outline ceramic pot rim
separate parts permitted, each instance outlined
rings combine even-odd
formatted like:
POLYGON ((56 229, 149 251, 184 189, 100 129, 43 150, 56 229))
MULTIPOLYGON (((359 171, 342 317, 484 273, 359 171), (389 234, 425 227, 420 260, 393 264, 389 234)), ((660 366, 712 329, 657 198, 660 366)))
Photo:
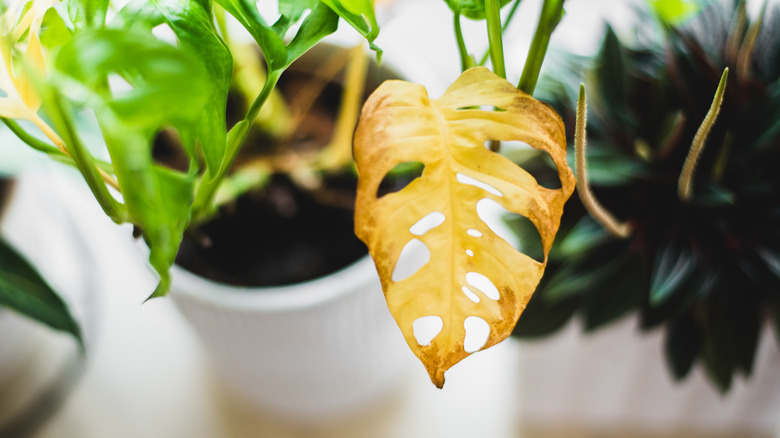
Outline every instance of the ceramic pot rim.
POLYGON ((233 286, 207 279, 175 265, 171 269, 172 281, 171 294, 186 296, 210 303, 219 307, 237 310, 261 310, 269 312, 283 312, 315 307, 338 297, 363 288, 370 282, 378 279, 375 267, 371 258, 367 254, 350 265, 335 272, 313 280, 289 285, 268 287, 249 287, 233 286))

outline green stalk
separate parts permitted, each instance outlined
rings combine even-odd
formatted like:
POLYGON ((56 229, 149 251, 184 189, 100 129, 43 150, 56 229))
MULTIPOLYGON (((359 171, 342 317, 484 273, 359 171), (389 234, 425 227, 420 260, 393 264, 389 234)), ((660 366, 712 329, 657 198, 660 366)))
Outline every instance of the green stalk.
MULTIPOLYGON (((0 120, 21 140, 29 146, 38 151, 49 155, 53 158, 66 164, 77 167, 75 161, 70 157, 66 155, 56 147, 45 142, 32 135, 22 128, 15 120, 3 117, 0 117, 0 120)), ((100 169, 109 174, 114 172, 113 166, 105 161, 95 159, 95 165, 100 169)))
POLYGON ((587 144, 586 131, 587 121, 586 92, 584 84, 580 84, 575 125, 575 154, 576 188, 581 201, 587 212, 613 236, 624 239, 631 236, 632 228, 629 224, 618 220, 598 201, 590 188, 587 171, 587 144))
POLYGON ((193 223, 205 220, 208 216, 211 204, 218 187, 230 169, 247 137, 255 118, 275 87, 283 71, 277 70, 269 71, 262 89, 250 107, 243 120, 236 124, 227 135, 227 144, 225 158, 214 176, 208 168, 200 181, 193 204, 193 223))
POLYGON ((518 86, 519 89, 529 94, 533 94, 547 49, 549 44, 550 36, 559 23, 563 16, 563 6, 564 0, 545 0, 542 9, 536 31, 532 41, 523 71, 518 86))
POLYGON ((455 34, 459 52, 461 63, 461 68, 462 72, 474 66, 473 61, 467 50, 464 39, 462 31, 460 17, 461 19, 460 13, 453 13, 453 26, 455 34))
POLYGON ((504 60, 502 33, 500 11, 500 7, 497 0, 485 0, 485 12, 486 18, 490 57, 494 73, 502 78, 506 79, 506 72, 504 60))
POLYGON ((69 116, 70 112, 65 107, 62 99, 47 89, 49 107, 53 110, 49 112, 52 122, 58 129, 69 154, 82 174, 88 186, 103 210, 115 223, 123 223, 129 221, 129 216, 126 206, 118 202, 110 193, 91 154, 78 137, 73 122, 69 116))
POLYGON ((678 196, 681 201, 686 202, 691 202, 693 195, 693 180, 697 163, 706 143, 707 138, 719 114, 723 99, 728 78, 729 69, 726 67, 723 72, 717 89, 709 110, 694 137, 691 147, 684 163, 683 169, 678 181, 678 196))
MULTIPOLYGON (((505 33, 516 13, 522 0, 515 0, 505 20, 502 24, 502 34, 505 33)), ((483 66, 486 62, 491 52, 488 49, 483 55, 478 65, 483 66)))

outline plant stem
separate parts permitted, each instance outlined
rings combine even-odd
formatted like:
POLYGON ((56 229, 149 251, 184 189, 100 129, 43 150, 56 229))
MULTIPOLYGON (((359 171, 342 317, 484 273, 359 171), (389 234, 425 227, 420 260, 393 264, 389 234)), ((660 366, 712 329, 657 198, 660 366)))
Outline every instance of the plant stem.
POLYGON ((459 52, 461 63, 461 72, 466 71, 468 68, 473 67, 471 59, 466 47, 462 31, 460 18, 461 18, 460 14, 453 12, 453 26, 455 34, 459 52))
POLYGON ((129 221, 129 215, 126 207, 115 199, 109 192, 104 181, 109 176, 95 166, 95 161, 91 154, 79 139, 70 116, 69 108, 65 108, 63 99, 54 93, 50 92, 49 101, 51 110, 49 114, 53 122, 59 129, 62 135, 62 142, 66 149, 66 154, 73 158, 76 166, 82 174, 88 186, 103 210, 115 223, 123 223, 129 221))
MULTIPOLYGON (((75 161, 67 154, 58 148, 47 143, 30 134, 19 125, 15 120, 3 117, 0 117, 0 119, 17 137, 29 146, 38 151, 50 155, 54 158, 72 166, 76 167, 75 161)), ((102 172, 113 172, 113 167, 107 162, 100 160, 95 160, 96 165, 102 172)))
POLYGON ((236 124, 227 135, 227 141, 225 157, 215 175, 211 175, 211 170, 207 169, 200 181, 193 203, 193 222, 196 223, 207 218, 212 200, 219 185, 231 167, 248 135, 254 121, 261 108, 274 89, 281 75, 283 70, 268 71, 264 86, 250 107, 243 120, 236 124))
POLYGON ((631 228, 627 223, 620 222, 598 202, 590 189, 587 173, 586 154, 587 145, 586 138, 587 113, 586 108, 586 97, 584 84, 580 84, 575 131, 575 152, 577 188, 578 194, 585 208, 591 216, 609 232, 613 235, 620 238, 626 238, 630 236, 631 228))
POLYGON ((486 18, 490 57, 494 73, 502 78, 506 79, 506 72, 504 60, 502 33, 500 11, 500 7, 497 0, 485 0, 485 12, 486 18))
MULTIPOLYGON (((502 35, 506 31, 508 27, 515 15, 522 1, 523 0, 515 0, 506 18, 506 20, 502 24, 502 35)), ((483 55, 478 64, 478 65, 483 66, 486 62, 490 55, 490 51, 488 49, 483 55)))
POLYGON ((749 28, 742 44, 738 51, 737 60, 737 78, 742 82, 749 79, 751 66, 756 43, 762 26, 768 4, 768 0, 765 0, 763 4, 758 18, 749 28))
POLYGON ((718 116, 724 95, 725 89, 727 82, 729 69, 725 68, 723 73, 711 105, 693 140, 691 147, 687 156, 680 176, 678 182, 678 197, 684 202, 689 202, 692 198, 692 183, 696 165, 705 145, 708 135, 718 116))
POLYGON ((551 35, 563 16, 563 4, 564 0, 545 0, 542 7, 538 24, 529 51, 518 86, 519 89, 529 94, 533 94, 548 46, 551 35))

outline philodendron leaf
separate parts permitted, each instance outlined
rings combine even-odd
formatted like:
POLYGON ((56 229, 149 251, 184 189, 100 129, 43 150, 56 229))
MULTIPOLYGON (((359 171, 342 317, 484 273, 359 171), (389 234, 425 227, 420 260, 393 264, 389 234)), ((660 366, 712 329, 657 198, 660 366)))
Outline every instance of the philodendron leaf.
POLYGON ((127 30, 103 29, 95 31, 82 31, 60 49, 55 60, 55 81, 61 93, 84 102, 95 110, 131 222, 142 229, 150 249, 149 261, 162 278, 153 296, 167 294, 170 278, 169 269, 174 261, 184 230, 189 224, 194 187, 194 174, 173 171, 158 165, 152 159, 153 136, 162 128, 174 126, 183 138, 197 138, 206 108, 210 103, 209 97, 210 77, 205 66, 191 51, 165 43, 146 33, 127 30), (126 89, 113 92, 104 84, 112 74, 121 77, 126 83, 126 89))
POLYGON ((566 164, 566 142, 563 122, 553 110, 482 67, 466 71, 439 99, 430 99, 422 86, 400 81, 387 81, 367 100, 355 134, 354 153, 359 175, 356 211, 356 234, 366 243, 378 269, 389 307, 413 352, 422 360, 434 384, 441 388, 446 370, 470 354, 495 344, 508 337, 541 277, 551 245, 558 228, 563 206, 575 187, 574 176, 566 164), (507 210, 528 217, 540 233, 545 258, 541 263, 519 252, 492 231, 478 212, 478 203, 499 204, 507 210), (549 154, 558 169, 562 188, 553 190, 540 186, 530 174, 507 159, 485 148, 488 140, 522 141, 549 154), (387 172, 403 162, 421 162, 425 167, 421 176, 400 191, 377 198, 377 190, 387 172), (406 272, 405 256, 415 247, 430 259, 414 273, 406 272))
POLYGON ((67 332, 73 335, 83 347, 83 340, 79 326, 69 311, 66 304, 31 265, 26 261, 22 255, 0 237, 0 308, 7 307, 35 320, 48 325, 53 328, 67 332))
MULTIPOLYGON (((206 164, 213 175, 223 165, 222 161, 226 154, 226 127, 225 112, 233 61, 229 50, 218 34, 212 23, 210 13, 199 0, 158 0, 151 2, 144 0, 135 0, 123 8, 112 22, 112 27, 127 28, 140 28, 150 32, 153 27, 162 24, 167 24, 177 37, 182 50, 190 52, 202 65, 202 70, 207 73, 210 85, 207 89, 208 104, 203 106, 193 134, 200 144, 206 164)), ((194 156, 194 141, 184 141, 184 147, 190 147, 189 154, 194 156)))
POLYGON ((377 47, 373 43, 378 35, 379 29, 373 6, 373 0, 321 0, 326 4, 337 14, 346 21, 370 43, 372 49, 380 53, 382 51, 377 47))

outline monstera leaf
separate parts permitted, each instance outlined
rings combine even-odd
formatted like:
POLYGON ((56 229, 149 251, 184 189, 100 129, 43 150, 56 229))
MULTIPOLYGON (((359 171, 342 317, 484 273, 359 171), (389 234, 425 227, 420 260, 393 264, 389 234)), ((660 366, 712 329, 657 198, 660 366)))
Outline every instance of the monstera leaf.
POLYGON ((354 139, 354 153, 360 176, 356 209, 356 233, 367 245, 377 267, 389 307, 413 352, 421 359, 435 385, 442 387, 445 371, 471 353, 491 346, 508 337, 541 277, 561 218, 563 206, 575 187, 574 176, 565 163, 566 147, 564 127, 560 117, 551 109, 484 68, 468 69, 439 99, 430 99, 422 86, 400 81, 389 81, 380 86, 366 102, 354 139), (545 259, 540 262, 518 251, 491 230, 477 212, 477 204, 485 198, 529 219, 539 231, 545 259), (489 140, 520 141, 547 153, 558 167, 561 189, 541 187, 530 173, 484 146, 489 140), (398 164, 417 161, 425 165, 421 176, 399 191, 377 198, 377 191, 385 175, 398 164), (400 255, 415 246, 429 255, 427 263, 404 278, 395 271, 400 255), (479 328, 489 328, 489 334, 478 337, 479 328))

